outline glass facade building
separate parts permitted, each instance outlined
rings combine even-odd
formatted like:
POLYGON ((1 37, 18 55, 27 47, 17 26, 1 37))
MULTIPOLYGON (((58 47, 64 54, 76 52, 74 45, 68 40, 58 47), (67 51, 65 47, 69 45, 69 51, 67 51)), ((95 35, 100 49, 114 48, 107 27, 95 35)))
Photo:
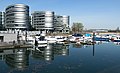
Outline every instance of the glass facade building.
POLYGON ((68 30, 69 32, 69 16, 63 15, 65 16, 55 15, 54 20, 54 27, 56 32, 69 33, 68 30))
POLYGON ((0 12, 0 30, 3 30, 4 28, 5 19, 4 21, 5 13, 5 12, 0 12))
POLYGON ((17 29, 22 30, 28 29, 30 24, 29 19, 29 6, 22 4, 16 4, 12 5, 9 5, 5 10, 5 28, 8 29, 12 29, 12 30, 16 29, 17 31, 17 29))
POLYGON ((2 27, 2 12, 0 12, 0 30, 2 27))
POLYGON ((41 31, 48 30, 53 30, 53 24, 54 20, 53 22, 54 18, 54 12, 50 11, 36 11, 32 13, 32 24, 33 28, 35 28, 37 30, 43 30, 41 31))

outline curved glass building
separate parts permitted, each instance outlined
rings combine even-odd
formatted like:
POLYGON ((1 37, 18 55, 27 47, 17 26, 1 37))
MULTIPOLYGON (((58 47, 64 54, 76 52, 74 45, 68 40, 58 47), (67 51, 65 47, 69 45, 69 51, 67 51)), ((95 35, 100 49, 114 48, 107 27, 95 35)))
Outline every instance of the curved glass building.
POLYGON ((65 15, 61 16, 62 15, 55 15, 54 20, 54 27, 56 32, 69 33, 69 19, 70 21, 69 16, 65 15))
POLYGON ((5 17, 4 19, 5 15, 4 17, 5 13, 5 12, 0 12, 0 30, 3 30, 4 28, 5 17))
POLYGON ((69 27, 69 16, 63 15, 62 18, 63 16, 62 20, 63 18, 63 24, 65 27, 69 27))
POLYGON ((54 12, 50 11, 36 11, 32 13, 32 22, 33 28, 35 28, 37 30, 53 30, 54 14, 54 12))
POLYGON ((22 30, 30 28, 29 27, 29 6, 22 4, 15 4, 13 5, 9 5, 5 10, 5 28, 8 29, 12 29, 12 30, 16 29, 17 31, 17 29, 22 30))

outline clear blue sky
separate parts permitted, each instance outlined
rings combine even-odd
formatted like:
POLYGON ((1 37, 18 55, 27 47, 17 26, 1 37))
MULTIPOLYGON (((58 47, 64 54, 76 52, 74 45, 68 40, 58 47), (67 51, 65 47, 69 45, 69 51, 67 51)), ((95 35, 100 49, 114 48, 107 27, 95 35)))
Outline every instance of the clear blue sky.
POLYGON ((90 29, 99 28, 116 29, 118 27, 120 27, 120 0, 0 0, 0 11, 4 11, 6 7, 7 6, 13 4, 19 3, 26 4, 30 6, 30 12, 37 11, 35 10, 40 11, 47 11, 45 10, 54 11, 56 14, 61 15, 69 15, 71 19, 69 20, 71 20, 70 23, 71 26, 73 22, 80 22, 84 24, 85 28, 90 29))

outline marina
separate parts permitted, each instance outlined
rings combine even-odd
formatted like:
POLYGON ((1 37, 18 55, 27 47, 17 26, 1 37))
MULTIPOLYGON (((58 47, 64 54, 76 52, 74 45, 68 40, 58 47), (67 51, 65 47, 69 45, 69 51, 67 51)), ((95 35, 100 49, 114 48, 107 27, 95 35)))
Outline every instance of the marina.
POLYGON ((114 34, 106 33, 107 34, 89 33, 82 34, 64 35, 50 35, 42 34, 38 34, 39 30, 37 33, 35 32, 30 33, 32 32, 17 33, 2 33, 3 38, 0 38, 0 39, 2 42, 0 44, 0 61, 1 67, 0 71, 2 71, 2 73, 26 73, 57 73, 55 72, 62 73, 60 72, 67 73, 81 73, 79 72, 86 73, 90 73, 88 72, 97 73, 117 73, 120 71, 119 68, 120 67, 119 63, 120 59, 119 54, 120 49, 119 48, 120 46, 119 37, 118 33, 114 34), (13 38, 6 38, 11 35, 15 37, 13 38), (32 34, 33 33, 34 33, 36 34, 32 34))
POLYGON ((120 73, 120 21, 119 23, 120 15, 120 2, 119 0, 113 1, 109 1, 103 0, 97 1, 76 0, 76 1, 72 0, 68 1, 69 0, 39 0, 41 1, 36 0, 32 1, 26 0, 1 0, 0 3, 1 3, 0 12, 0 73, 120 73))
POLYGON ((6 31, 5 33, 1 32, 0 35, 1 39, 0 37, 1 44, 0 42, 0 48, 12 48, 19 47, 17 48, 25 47, 23 48, 30 47, 38 46, 43 47, 48 45, 46 44, 68 44, 73 43, 81 45, 91 45, 96 43, 96 41, 100 41, 115 42, 120 42, 120 35, 117 33, 113 33, 115 34, 111 33, 112 34, 108 33, 103 34, 105 35, 99 33, 99 34, 94 32, 92 33, 78 34, 68 35, 70 34, 66 35, 62 34, 63 35, 48 35, 45 33, 39 33, 39 31, 35 32, 37 31, 25 31, 22 33, 18 33, 20 32, 14 33, 8 32, 6 31))

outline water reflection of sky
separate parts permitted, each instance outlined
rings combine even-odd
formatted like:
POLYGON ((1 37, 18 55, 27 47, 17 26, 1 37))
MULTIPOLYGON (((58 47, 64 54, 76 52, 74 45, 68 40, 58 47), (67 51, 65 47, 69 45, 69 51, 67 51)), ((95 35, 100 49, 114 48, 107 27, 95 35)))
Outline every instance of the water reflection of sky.
POLYGON ((80 45, 72 44, 65 46, 67 45, 58 45, 60 44, 54 45, 49 45, 46 47, 38 48, 38 47, 26 49, 25 48, 17 49, 0 50, 0 71, 3 73, 40 73, 77 73, 114 73, 119 73, 120 71, 120 45, 117 45, 113 43, 107 42, 109 43, 103 43, 91 45, 80 45))

